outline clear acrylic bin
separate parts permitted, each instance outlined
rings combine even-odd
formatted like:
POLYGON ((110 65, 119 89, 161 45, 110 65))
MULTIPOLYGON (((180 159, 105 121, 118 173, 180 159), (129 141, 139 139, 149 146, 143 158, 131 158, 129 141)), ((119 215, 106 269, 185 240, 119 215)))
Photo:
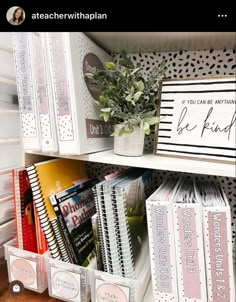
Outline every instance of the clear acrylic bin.
MULTIPOLYGON (((50 296, 57 298, 64 301, 89 302, 91 295, 90 291, 89 276, 89 268, 82 267, 77 265, 63 262, 63 261, 52 259, 49 254, 45 255, 48 278, 48 291, 50 296)), ((90 263, 90 267, 95 267, 95 259, 90 263)))
POLYGON ((0 246, 4 245, 6 242, 13 238, 14 238, 16 231, 16 223, 15 219, 14 219, 0 225, 0 246))
POLYGON ((150 281, 150 263, 149 256, 146 254, 146 260, 138 279, 134 280, 118 276, 103 272, 97 270, 95 261, 86 268, 73 264, 69 264, 62 261, 53 259, 47 254, 45 258, 48 276, 48 291, 50 296, 64 301, 79 302, 89 302, 91 297, 91 302, 119 301, 120 302, 141 302, 145 293, 147 286, 150 281))
MULTIPOLYGON (((88 270, 90 271, 89 277, 90 279, 89 283, 91 284, 91 302, 117 301, 134 302, 142 302, 147 287, 151 277, 150 272, 150 260, 147 254, 147 259, 137 279, 131 279, 118 276, 92 269, 88 270)), ((149 301, 143 301, 146 302, 151 302, 149 301)))
POLYGON ((7 260, 8 276, 9 283, 15 280, 19 280, 23 283, 25 288, 41 293, 44 292, 47 287, 47 276, 45 264, 45 256, 34 253, 20 249, 15 247, 16 245, 16 240, 14 239, 4 244, 5 259, 7 260))
POLYGON ((2 199, 0 194, 0 225, 7 222, 9 220, 14 218, 14 202, 13 195, 9 194, 6 194, 2 199))

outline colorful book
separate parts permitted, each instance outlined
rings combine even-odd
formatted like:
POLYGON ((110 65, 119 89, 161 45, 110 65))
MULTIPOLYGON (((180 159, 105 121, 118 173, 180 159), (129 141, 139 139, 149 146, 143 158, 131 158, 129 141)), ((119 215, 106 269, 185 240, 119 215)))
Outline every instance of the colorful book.
POLYGON ((52 32, 46 34, 47 38, 47 47, 50 61, 51 75, 52 80, 55 105, 55 111, 58 134, 59 148, 60 154, 81 154, 108 149, 113 147, 113 138, 109 135, 114 131, 109 124, 102 121, 99 116, 99 111, 95 102, 99 95, 98 87, 88 79, 85 75, 93 70, 104 69, 103 63, 110 60, 110 56, 87 37, 87 36, 80 32, 52 32))
POLYGON ((80 178, 87 177, 87 173, 86 171, 84 162, 79 161, 75 161, 67 159, 56 159, 47 161, 34 164, 26 167, 28 173, 29 179, 33 193, 34 201, 41 224, 43 230, 50 250, 53 257, 57 259, 61 259, 61 256, 58 245, 55 239, 55 235, 50 222, 51 221, 56 218, 55 213, 50 201, 50 195, 54 194, 69 187, 73 185, 73 181, 74 181, 80 178))
POLYGON ((22 226, 23 240, 23 249, 29 251, 33 252, 37 252, 37 246, 36 235, 35 222, 33 204, 33 199, 32 190, 29 181, 28 175, 26 169, 24 169, 19 171, 19 179, 20 191, 21 213, 22 226))
POLYGON ((50 198, 59 222, 63 235, 65 243, 73 262, 86 267, 95 253, 95 249, 93 237, 91 217, 95 214, 95 203, 92 188, 97 182, 97 180, 93 179, 92 180, 88 180, 76 186, 70 187, 51 196, 50 198))

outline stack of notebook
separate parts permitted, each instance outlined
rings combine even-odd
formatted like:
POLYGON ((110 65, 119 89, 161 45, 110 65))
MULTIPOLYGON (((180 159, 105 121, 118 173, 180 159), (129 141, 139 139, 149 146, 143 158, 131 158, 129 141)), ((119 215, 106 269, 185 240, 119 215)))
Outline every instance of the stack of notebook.
POLYGON ((144 243, 147 236, 147 232, 145 210, 145 200, 151 193, 153 182, 153 172, 150 170, 136 169, 130 169, 110 180, 101 182, 94 187, 94 193, 96 202, 99 238, 101 241, 101 251, 104 270, 110 273, 130 278, 136 278, 139 264, 142 260, 140 255, 144 247, 144 243))

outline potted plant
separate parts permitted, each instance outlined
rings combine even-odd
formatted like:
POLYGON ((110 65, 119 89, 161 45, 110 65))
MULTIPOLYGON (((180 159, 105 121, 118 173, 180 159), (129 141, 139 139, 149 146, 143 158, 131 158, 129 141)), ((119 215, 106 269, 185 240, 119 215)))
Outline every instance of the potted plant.
POLYGON ((100 109, 100 117, 106 122, 110 122, 114 127, 114 132, 111 134, 115 137, 114 142, 114 151, 116 154, 130 156, 139 156, 143 154, 144 140, 144 134, 149 135, 151 127, 159 122, 159 117, 157 117, 157 95, 159 86, 158 81, 165 76, 166 66, 164 61, 158 66, 154 67, 146 78, 143 76, 140 64, 136 66, 127 55, 125 51, 122 51, 120 58, 117 64, 113 62, 104 62, 104 70, 97 70, 92 73, 88 73, 85 75, 98 85, 99 91, 99 97, 96 103, 100 109))

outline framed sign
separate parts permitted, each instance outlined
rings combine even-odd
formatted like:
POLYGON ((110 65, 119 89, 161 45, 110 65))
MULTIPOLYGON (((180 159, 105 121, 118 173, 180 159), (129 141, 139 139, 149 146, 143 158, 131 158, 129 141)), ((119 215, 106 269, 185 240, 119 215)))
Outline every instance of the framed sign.
POLYGON ((236 80, 235 76, 222 76, 220 77, 210 77, 189 79, 165 80, 161 81, 160 102, 160 116, 161 120, 156 133, 155 140, 155 148, 154 153, 159 155, 187 157, 201 159, 235 163, 236 155, 235 131, 236 125, 236 80))

